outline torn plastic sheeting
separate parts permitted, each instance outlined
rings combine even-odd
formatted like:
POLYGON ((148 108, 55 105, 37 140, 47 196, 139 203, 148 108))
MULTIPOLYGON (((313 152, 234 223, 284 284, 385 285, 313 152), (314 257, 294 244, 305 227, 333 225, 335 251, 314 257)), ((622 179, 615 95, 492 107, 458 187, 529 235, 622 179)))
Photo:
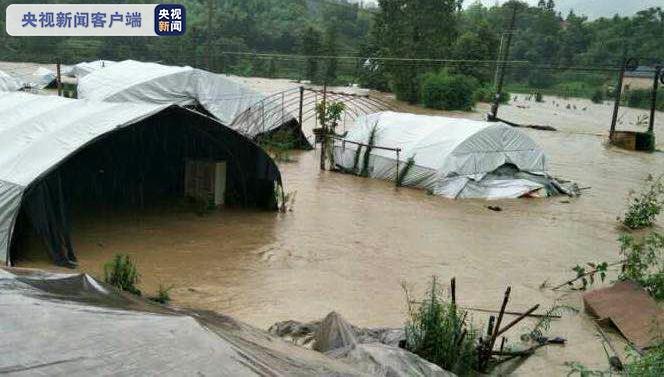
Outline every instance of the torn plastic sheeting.
POLYGON ((2 333, 0 340, 0 373, 11 375, 35 374, 72 376, 109 375, 142 376, 147 374, 170 376, 198 375, 215 376, 223 375, 242 376, 271 375, 306 376, 360 376, 364 374, 347 365, 332 360, 321 354, 300 348, 225 316, 210 312, 173 309, 151 303, 143 299, 120 293, 86 275, 51 274, 33 270, 11 269, 0 269, 0 326, 2 333))

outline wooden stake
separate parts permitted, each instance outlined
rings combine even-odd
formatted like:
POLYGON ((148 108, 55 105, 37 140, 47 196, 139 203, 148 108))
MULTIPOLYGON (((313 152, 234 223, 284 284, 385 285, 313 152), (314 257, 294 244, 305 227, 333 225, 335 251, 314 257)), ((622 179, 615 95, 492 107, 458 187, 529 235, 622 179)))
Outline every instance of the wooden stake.
POLYGON ((60 59, 57 59, 56 68, 57 73, 56 74, 56 82, 57 86, 58 96, 62 96, 62 87, 61 70, 61 66, 60 59))

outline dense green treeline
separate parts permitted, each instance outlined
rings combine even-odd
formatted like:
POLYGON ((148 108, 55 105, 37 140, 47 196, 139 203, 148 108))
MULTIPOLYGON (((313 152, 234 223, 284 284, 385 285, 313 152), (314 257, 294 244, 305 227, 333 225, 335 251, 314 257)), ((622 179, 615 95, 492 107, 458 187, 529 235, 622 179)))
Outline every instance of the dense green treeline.
MULTIPOLYGON (((96 59, 132 59, 158 61, 170 64, 187 64, 233 74, 304 79, 334 83, 357 83, 374 88, 394 91, 399 98, 413 102, 421 102, 422 79, 428 74, 444 71, 452 75, 462 74, 474 77, 478 85, 486 92, 493 82, 500 45, 506 34, 513 8, 519 9, 509 59, 520 63, 511 64, 507 71, 507 87, 522 90, 534 89, 573 96, 591 96, 598 90, 607 91, 617 75, 606 67, 616 67, 624 56, 639 58, 643 65, 664 61, 664 11, 659 8, 646 9, 630 17, 601 18, 594 20, 572 13, 562 15, 555 9, 555 0, 543 0, 534 6, 512 0, 500 6, 486 7, 479 3, 465 4, 463 0, 379 0, 376 7, 370 8, 340 0, 181 0, 187 7, 188 23, 186 36, 174 38, 137 37, 127 38, 16 38, 5 35, 4 10, 11 2, 0 0, 0 60, 51 62, 58 58, 67 63, 96 59), (380 60, 376 57, 414 59, 409 61, 380 60), (416 59, 446 59, 455 61, 435 62, 416 59)), ((95 1, 72 0, 59 2, 83 3, 95 1)))

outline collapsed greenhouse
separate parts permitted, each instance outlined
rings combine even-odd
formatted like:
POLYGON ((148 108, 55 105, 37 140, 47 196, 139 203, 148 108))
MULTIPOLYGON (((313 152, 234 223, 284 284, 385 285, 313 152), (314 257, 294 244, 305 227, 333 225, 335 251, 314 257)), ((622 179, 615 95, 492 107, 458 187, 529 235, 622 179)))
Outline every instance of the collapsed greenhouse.
POLYGON ((515 198, 526 196, 547 196, 561 194, 576 195, 578 189, 574 184, 558 182, 547 174, 546 154, 528 135, 517 129, 502 123, 492 123, 462 119, 389 112, 381 112, 357 118, 355 126, 342 141, 336 141, 334 147, 334 158, 337 168, 343 171, 388 180, 398 180, 398 184, 423 188, 434 194, 450 198, 475 198, 492 199, 515 198))
POLYGON ((261 106, 261 111, 272 116, 264 121, 244 125, 235 131, 256 139, 282 130, 291 133, 297 147, 308 149, 310 145, 303 133, 297 119, 286 111, 280 111, 282 104, 273 102, 265 103, 260 102, 267 96, 252 89, 230 76, 216 74, 187 66, 181 67, 127 60, 106 66, 102 69, 93 70, 78 80, 78 98, 109 102, 143 102, 157 104, 175 104, 183 106, 189 106, 213 116, 226 126, 232 126, 234 119, 244 111, 254 106, 261 106))
POLYGON ((0 151, 0 232, 0 261, 11 265, 13 254, 20 250, 21 236, 27 230, 41 239, 54 262, 60 265, 73 265, 76 259, 70 236, 73 209, 133 208, 172 203, 187 196, 211 206, 231 205, 245 207, 277 209, 275 191, 281 184, 281 175, 274 161, 254 142, 210 117, 178 106, 137 103, 103 103, 15 92, 0 94, 0 151))

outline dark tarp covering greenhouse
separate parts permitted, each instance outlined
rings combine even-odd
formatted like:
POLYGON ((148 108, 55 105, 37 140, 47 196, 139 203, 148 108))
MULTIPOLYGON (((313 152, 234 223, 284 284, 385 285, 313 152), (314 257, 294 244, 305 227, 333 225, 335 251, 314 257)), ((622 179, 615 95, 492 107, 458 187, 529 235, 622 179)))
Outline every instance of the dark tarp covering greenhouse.
POLYGON ((223 161, 227 164, 226 171, 225 204, 246 207, 276 209, 275 187, 281 184, 280 173, 274 161, 251 140, 211 118, 179 106, 165 105, 102 103, 17 93, 0 94, 0 149, 4 151, 0 156, 0 260, 10 262, 10 251, 18 246, 15 228, 32 228, 43 240, 56 264, 67 265, 75 261, 74 251, 70 240, 71 208, 138 208, 181 199, 184 195, 185 161, 223 161))
POLYGON ((0 374, 14 376, 90 376, 95 375, 150 376, 359 376, 364 375, 351 367, 318 353, 301 348, 226 316, 208 311, 176 309, 155 304, 135 296, 121 293, 87 275, 49 274, 35 270, 0 268, 0 344, 0 374))

